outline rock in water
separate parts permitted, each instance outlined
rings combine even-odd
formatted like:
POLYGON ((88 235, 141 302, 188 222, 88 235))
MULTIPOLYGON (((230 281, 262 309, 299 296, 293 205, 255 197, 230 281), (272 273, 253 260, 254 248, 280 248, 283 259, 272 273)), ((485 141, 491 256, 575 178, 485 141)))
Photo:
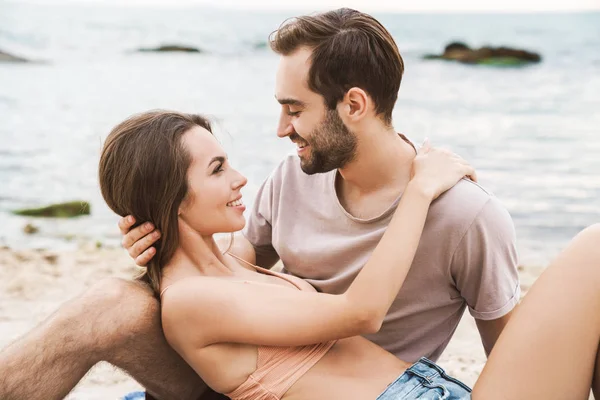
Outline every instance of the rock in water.
POLYGON ((67 218, 75 217, 83 215, 90 215, 90 203, 83 201, 73 201, 70 202, 54 204, 44 207, 38 208, 17 210, 13 211, 14 214, 23 216, 40 217, 67 218))
POLYGON ((197 48, 179 45, 163 45, 155 48, 141 48, 136 51, 141 52, 177 52, 198 53, 203 52, 197 48))
POLYGON ((34 225, 30 223, 29 223, 24 226, 23 231, 26 234, 34 234, 39 232, 39 228, 34 225))
POLYGON ((498 66, 521 66, 539 62, 541 61, 541 57, 538 53, 530 52, 525 50, 506 47, 491 47, 487 46, 477 49, 473 49, 461 42, 452 42, 445 47, 443 55, 425 55, 423 59, 438 59, 455 61, 468 64, 476 64, 498 66))

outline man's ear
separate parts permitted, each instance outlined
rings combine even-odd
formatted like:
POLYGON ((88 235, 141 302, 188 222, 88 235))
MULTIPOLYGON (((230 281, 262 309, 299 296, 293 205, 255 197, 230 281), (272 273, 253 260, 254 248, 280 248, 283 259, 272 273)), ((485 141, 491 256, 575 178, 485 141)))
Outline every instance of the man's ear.
POLYGON ((372 100, 364 90, 357 87, 353 87, 347 91, 339 105, 338 109, 343 120, 350 123, 357 122, 366 116, 372 106, 372 100))

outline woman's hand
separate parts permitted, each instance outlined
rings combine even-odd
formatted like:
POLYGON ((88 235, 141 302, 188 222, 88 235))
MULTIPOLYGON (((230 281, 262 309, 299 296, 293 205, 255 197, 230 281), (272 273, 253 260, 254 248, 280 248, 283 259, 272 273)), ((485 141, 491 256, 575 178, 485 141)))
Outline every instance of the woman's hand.
POLYGON ((467 162, 457 155, 447 150, 435 148, 431 147, 427 139, 419 150, 412 164, 411 185, 416 187, 432 201, 451 188, 460 180, 464 177, 469 177, 473 182, 477 180, 474 168, 467 162))

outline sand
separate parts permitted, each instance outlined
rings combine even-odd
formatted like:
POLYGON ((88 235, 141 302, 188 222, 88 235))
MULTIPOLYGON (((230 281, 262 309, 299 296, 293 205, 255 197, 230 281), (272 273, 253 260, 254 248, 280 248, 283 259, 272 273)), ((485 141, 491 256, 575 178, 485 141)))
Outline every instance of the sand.
MULTIPOLYGON (((114 276, 127 278, 136 275, 136 268, 124 250, 119 248, 97 248, 91 244, 82 244, 78 250, 70 251, 26 250, 13 250, 5 247, 0 249, 0 349, 32 328, 50 314, 64 301, 78 294, 101 278, 114 276)), ((484 365, 485 357, 474 321, 466 312, 454 336, 439 362, 449 373, 472 386, 484 365)), ((71 400, 77 399, 94 400, 116 399, 128 392, 141 389, 140 385, 126 375, 107 364, 101 363, 91 370, 67 398, 71 400)), ((544 268, 538 267, 520 267, 523 296, 544 268)))

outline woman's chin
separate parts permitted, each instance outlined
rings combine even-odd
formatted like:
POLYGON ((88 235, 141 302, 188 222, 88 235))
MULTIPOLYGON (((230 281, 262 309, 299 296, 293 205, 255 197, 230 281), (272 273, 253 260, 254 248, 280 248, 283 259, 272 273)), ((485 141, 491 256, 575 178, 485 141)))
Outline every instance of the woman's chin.
POLYGON ((236 232, 240 231, 244 228, 246 224, 246 221, 242 214, 242 216, 241 217, 231 221, 231 226, 228 232, 236 232))

